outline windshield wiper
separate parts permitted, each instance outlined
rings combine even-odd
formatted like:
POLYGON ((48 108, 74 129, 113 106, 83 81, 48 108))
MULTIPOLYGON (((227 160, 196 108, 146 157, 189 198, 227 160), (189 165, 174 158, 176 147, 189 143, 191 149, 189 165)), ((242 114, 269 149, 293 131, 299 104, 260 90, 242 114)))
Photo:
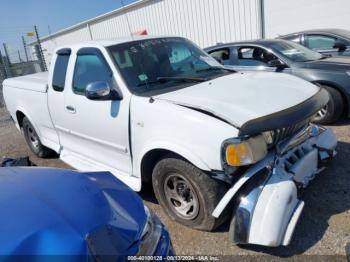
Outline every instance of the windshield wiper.
POLYGON ((173 81, 190 82, 202 82, 210 80, 206 78, 189 77, 158 77, 157 80, 161 82, 173 81))
POLYGON ((219 67, 215 66, 216 67, 211 67, 204 69, 196 70, 196 72, 200 72, 211 71, 215 71, 224 70, 232 72, 236 72, 236 70, 228 68, 223 67, 219 67))
POLYGON ((168 77, 164 76, 166 77, 159 77, 154 81, 146 81, 137 85, 138 87, 141 86, 152 84, 170 82, 170 81, 185 82, 202 82, 210 80, 206 78, 188 77, 168 77))

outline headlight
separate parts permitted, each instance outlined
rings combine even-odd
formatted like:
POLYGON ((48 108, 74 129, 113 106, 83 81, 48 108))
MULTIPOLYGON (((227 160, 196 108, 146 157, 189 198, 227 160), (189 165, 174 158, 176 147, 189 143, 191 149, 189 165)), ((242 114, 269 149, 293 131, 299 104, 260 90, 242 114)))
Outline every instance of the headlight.
POLYGON ((223 151, 224 162, 228 165, 237 167, 242 166, 253 164, 257 162, 265 157, 267 153, 267 144, 266 139, 262 134, 257 136, 245 139, 244 138, 240 139, 241 138, 235 139, 230 139, 226 140, 223 144, 223 151))
POLYGON ((153 255, 155 252, 162 234, 162 225, 160 221, 156 215, 145 206, 144 205, 145 212, 147 216, 147 219, 143 230, 141 236, 141 241, 139 250, 137 254, 138 256, 153 255))

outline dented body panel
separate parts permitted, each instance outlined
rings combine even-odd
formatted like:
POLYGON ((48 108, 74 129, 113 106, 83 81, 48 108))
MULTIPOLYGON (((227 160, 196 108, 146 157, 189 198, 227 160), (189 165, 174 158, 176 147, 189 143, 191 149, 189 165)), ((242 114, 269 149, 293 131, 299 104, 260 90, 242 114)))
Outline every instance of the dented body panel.
POLYGON ((227 121, 237 128, 241 127, 246 123, 252 120, 276 113, 298 105, 313 96, 319 91, 319 87, 292 76, 285 74, 250 72, 251 73, 236 73, 176 91, 156 96, 156 99, 166 100, 181 105, 199 108, 207 111, 227 121))
POLYGON ((280 146, 288 151, 273 151, 263 160, 250 168, 226 194, 217 206, 213 213, 213 217, 219 217, 227 205, 235 198, 242 187, 257 177, 262 177, 262 181, 257 183, 255 187, 247 192, 241 192, 238 206, 233 212, 234 220, 231 222, 230 237, 233 241, 243 244, 253 244, 271 246, 288 245, 291 239, 294 229, 302 210, 304 204, 302 200, 298 198, 297 192, 298 188, 306 187, 311 180, 319 173, 323 170, 320 161, 326 160, 331 158, 336 154, 335 149, 337 143, 336 138, 331 130, 311 125, 306 128, 280 146), (294 145, 289 149, 288 145, 294 145))

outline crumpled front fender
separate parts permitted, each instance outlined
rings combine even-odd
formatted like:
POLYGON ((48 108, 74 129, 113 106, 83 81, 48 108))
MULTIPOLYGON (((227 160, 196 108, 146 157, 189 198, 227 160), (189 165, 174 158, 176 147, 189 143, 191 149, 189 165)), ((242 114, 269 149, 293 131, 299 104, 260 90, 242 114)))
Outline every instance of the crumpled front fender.
POLYGON ((295 210, 301 201, 298 200, 297 193, 297 189, 295 183, 289 178, 282 174, 278 174, 276 175, 272 175, 265 185, 260 194, 258 201, 257 201, 251 221, 249 236, 249 243, 270 246, 278 246, 284 243, 289 244, 289 240, 284 241, 284 237, 286 230, 295 210))
POLYGON ((284 174, 275 173, 266 168, 260 171, 260 181, 251 181, 257 185, 246 193, 241 194, 240 200, 234 212, 230 227, 229 235, 231 240, 236 243, 245 244, 254 244, 270 246, 288 245, 296 223, 297 219, 291 220, 297 208, 302 201, 298 200, 297 193, 297 189, 295 184, 289 177, 284 174), (289 227, 287 239, 284 238, 289 227), (293 223, 289 226, 290 220, 293 223))
POLYGON ((218 217, 232 200, 235 204, 231 223, 229 236, 234 242, 244 244, 254 244, 268 246, 273 246, 288 245, 291 239, 293 232, 304 206, 304 202, 298 199, 297 188, 305 188, 313 178, 323 170, 323 161, 333 158, 336 153, 335 148, 337 143, 335 136, 331 130, 314 126, 310 126, 307 130, 306 137, 299 134, 285 143, 275 151, 269 152, 265 159, 259 162, 247 170, 245 174, 228 190, 213 212, 213 217, 218 217))

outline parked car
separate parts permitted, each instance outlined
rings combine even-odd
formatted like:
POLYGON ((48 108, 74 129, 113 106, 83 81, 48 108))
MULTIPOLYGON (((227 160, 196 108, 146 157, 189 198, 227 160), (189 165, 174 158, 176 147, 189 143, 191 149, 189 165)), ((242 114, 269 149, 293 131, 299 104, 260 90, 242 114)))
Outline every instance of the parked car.
MULTIPOLYGON (((167 229, 160 221, 143 203, 139 196, 128 187, 108 172, 78 172, 60 169, 37 167, 0 167, 0 204, 1 208, 0 229, 0 255, 5 258, 9 256, 44 256, 55 255, 92 257, 99 261, 106 256, 114 261, 125 261, 127 256, 134 255, 146 255, 165 256, 174 254, 167 229)), ((11 160, 7 159, 5 165, 11 165, 11 160)))
POLYGON ((350 56, 350 31, 342 29, 321 29, 317 30, 311 30, 294 33, 286 35, 280 36, 278 38, 292 41, 303 45, 320 53, 324 54, 342 56, 350 56))
POLYGON ((143 181, 151 181, 158 201, 171 218, 187 226, 203 230, 212 230, 233 214, 236 219, 231 235, 236 242, 275 246, 288 244, 304 203, 297 197, 297 186, 306 186, 319 170, 318 154, 322 160, 333 156, 336 140, 331 130, 310 124, 311 117, 328 102, 328 92, 301 79, 290 75, 270 73, 239 73, 225 68, 190 41, 179 37, 161 37, 143 36, 107 41, 99 41, 63 46, 56 51, 49 74, 44 73, 4 80, 4 94, 6 105, 18 128, 22 129, 29 147, 39 156, 45 156, 53 151, 59 154, 62 160, 79 170, 109 170, 135 190, 140 190, 143 181), (233 211, 230 203, 242 200, 241 194, 247 196, 233 211))
POLYGON ((326 89, 330 95, 330 99, 327 105, 318 112, 314 120, 315 123, 322 124, 329 124, 334 122, 340 118, 343 114, 350 117, 350 58, 342 57, 327 57, 293 42, 284 40, 258 40, 254 41, 249 41, 234 43, 222 44, 204 49, 213 57, 219 59, 231 68, 241 71, 255 71, 274 72, 291 74, 302 78, 310 82, 326 89), (224 51, 225 57, 221 58, 224 51), (229 56, 225 55, 229 52, 229 56))

